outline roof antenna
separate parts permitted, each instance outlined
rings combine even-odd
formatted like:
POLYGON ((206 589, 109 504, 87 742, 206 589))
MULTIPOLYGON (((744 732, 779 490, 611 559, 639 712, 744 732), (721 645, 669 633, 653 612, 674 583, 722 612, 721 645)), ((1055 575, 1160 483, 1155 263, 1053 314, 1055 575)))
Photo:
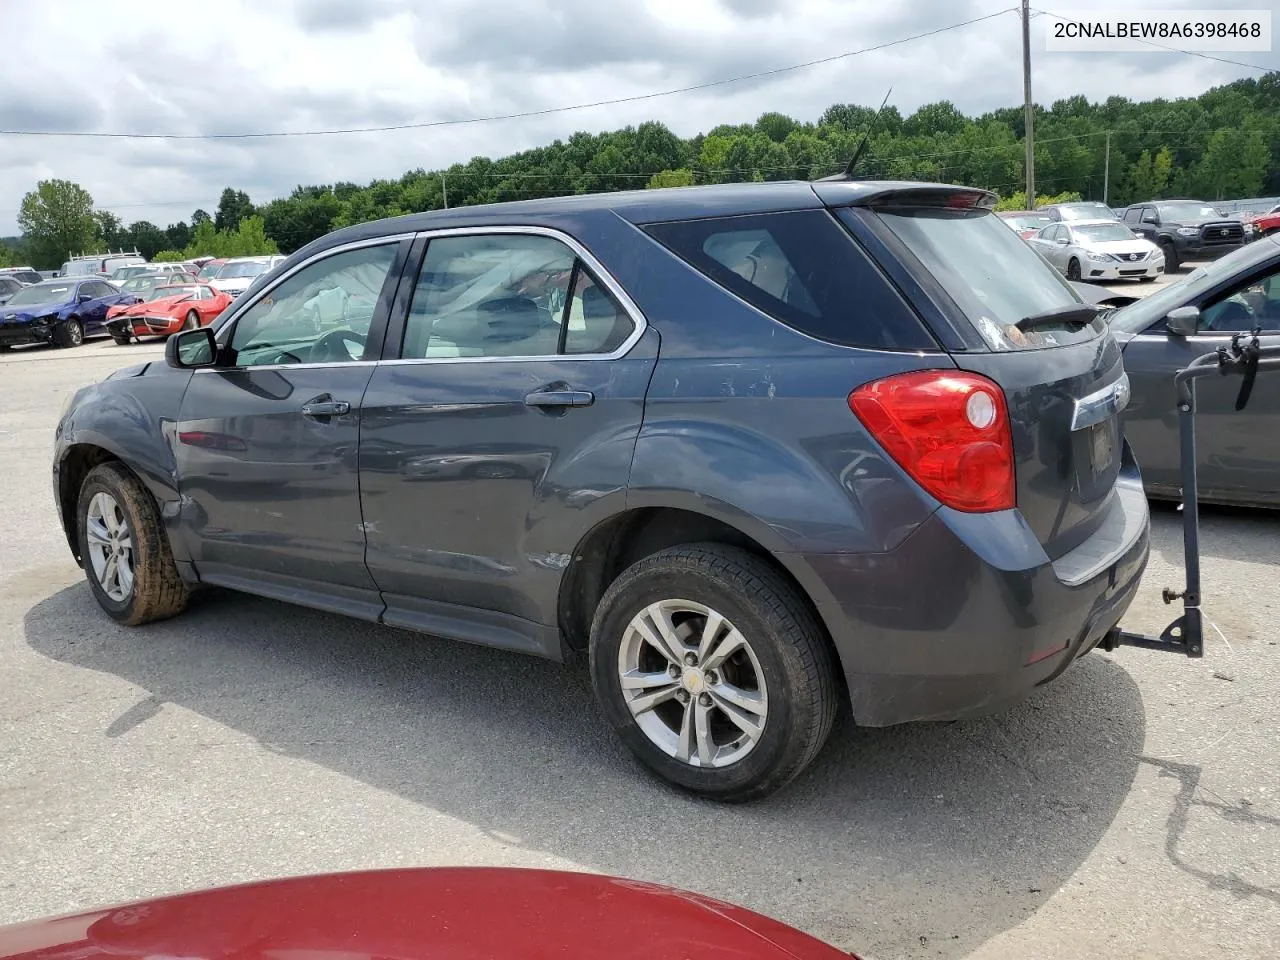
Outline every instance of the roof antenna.
POLYGON ((893 89, 891 85, 880 106, 870 123, 847 166, 842 174, 830 179, 852 180, 857 164, 862 157, 872 134, 875 130, 893 89))

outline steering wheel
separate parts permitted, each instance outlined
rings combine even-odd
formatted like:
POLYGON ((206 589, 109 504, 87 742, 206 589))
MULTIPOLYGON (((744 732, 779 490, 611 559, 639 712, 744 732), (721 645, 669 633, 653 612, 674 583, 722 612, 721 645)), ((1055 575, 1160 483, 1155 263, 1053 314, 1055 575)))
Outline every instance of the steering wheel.
POLYGON ((360 358, 363 354, 365 346, 365 337, 360 335, 349 329, 344 328, 331 331, 318 339, 311 348, 309 356, 310 362, 345 362, 360 358), (354 351, 348 349, 347 344, 355 345, 358 349, 354 351))

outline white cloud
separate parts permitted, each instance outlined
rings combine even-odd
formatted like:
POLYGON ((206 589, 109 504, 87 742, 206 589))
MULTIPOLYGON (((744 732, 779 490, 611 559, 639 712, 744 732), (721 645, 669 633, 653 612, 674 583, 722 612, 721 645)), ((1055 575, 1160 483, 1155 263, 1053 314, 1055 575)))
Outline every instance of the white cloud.
MULTIPOLYGON (((1001 9, 1002 0, 915 0, 901 7, 873 0, 442 0, 299 0, 269 4, 240 0, 221 0, 217 5, 139 0, 4 0, 0 20, 6 54, 0 61, 0 129, 96 130, 181 133, 216 133, 380 125, 508 113, 640 94, 764 70, 882 43, 1001 9)), ((875 105, 891 83, 894 102, 905 115, 926 102, 949 99, 970 114, 1021 102, 1020 26, 1013 13, 985 23, 778 77, 623 105, 580 110, 515 121, 336 137, 214 141, 155 141, 0 137, 0 235, 16 232, 16 207, 38 179, 57 176, 77 181, 125 220, 148 219, 162 226, 215 206, 222 187, 233 184, 261 203, 302 183, 359 181, 532 147, 580 130, 599 131, 657 118, 685 137, 723 122, 745 122, 770 109, 813 120, 833 101, 875 105)), ((1043 25, 1032 27, 1035 99, 1043 104, 1081 92, 1094 101, 1116 94, 1135 99, 1194 95, 1256 71, 1174 53, 1091 55, 1045 54, 1043 25)), ((1129 0, 1125 9, 1204 8, 1203 0, 1129 0)), ((1276 53, 1237 57, 1277 68, 1276 53)))

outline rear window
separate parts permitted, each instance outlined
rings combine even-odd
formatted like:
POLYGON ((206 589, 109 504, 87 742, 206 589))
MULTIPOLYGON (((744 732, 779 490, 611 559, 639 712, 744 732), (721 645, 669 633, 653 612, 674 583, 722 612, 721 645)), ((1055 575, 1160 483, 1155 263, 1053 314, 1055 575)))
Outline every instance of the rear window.
MULTIPOLYGON (((643 229, 709 279, 771 317, 813 338, 840 345, 893 350, 936 350, 938 346, 918 318, 847 232, 825 210, 794 212, 649 224, 643 229)), ((1018 238, 1002 227, 1016 243, 1018 238)))
POLYGON ((991 212, 932 207, 881 209, 880 218, 945 289, 994 350, 1036 349, 1086 341, 1101 335, 1106 324, 1100 319, 1080 328, 1065 324, 1023 332, 1014 325, 1025 318, 1083 302, 1063 277, 991 212))

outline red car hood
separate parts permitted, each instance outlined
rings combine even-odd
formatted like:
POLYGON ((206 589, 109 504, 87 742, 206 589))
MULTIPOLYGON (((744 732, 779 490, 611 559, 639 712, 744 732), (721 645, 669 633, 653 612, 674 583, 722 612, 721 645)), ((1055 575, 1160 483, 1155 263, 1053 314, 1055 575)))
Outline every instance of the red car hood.
POLYGON ((191 299, 186 295, 176 295, 134 304, 129 306, 116 315, 151 315, 168 313, 178 304, 191 299))
POLYGON ((83 960, 168 957, 209 960, 523 960, 847 960, 850 956, 784 925, 748 911, 695 894, 623 879, 553 871, 486 868, 440 868, 378 871, 292 878, 185 894, 70 916, 0 928, 0 957, 28 960, 83 960))

